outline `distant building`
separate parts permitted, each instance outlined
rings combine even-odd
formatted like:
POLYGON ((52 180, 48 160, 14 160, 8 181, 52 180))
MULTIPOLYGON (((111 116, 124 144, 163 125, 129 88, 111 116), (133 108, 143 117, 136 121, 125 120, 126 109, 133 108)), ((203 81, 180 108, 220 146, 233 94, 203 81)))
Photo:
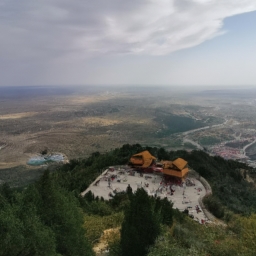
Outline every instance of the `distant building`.
POLYGON ((185 177, 189 170, 188 167, 188 162, 181 158, 177 158, 176 160, 172 161, 162 161, 163 167, 163 174, 166 175, 174 177, 183 179, 185 177))

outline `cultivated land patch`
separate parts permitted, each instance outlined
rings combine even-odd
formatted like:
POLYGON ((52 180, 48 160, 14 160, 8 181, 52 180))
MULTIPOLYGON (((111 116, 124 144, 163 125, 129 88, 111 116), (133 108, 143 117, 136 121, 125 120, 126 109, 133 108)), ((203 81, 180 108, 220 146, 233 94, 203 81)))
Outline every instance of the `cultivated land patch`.
POLYGON ((0 120, 15 119, 27 117, 30 117, 37 114, 37 112, 26 112, 22 113, 10 114, 0 115, 0 120))

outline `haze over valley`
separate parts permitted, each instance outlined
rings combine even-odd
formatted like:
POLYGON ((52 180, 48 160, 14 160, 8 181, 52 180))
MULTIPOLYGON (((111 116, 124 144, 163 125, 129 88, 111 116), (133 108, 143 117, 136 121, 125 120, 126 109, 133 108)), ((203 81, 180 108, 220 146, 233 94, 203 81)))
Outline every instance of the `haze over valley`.
POLYGON ((256 0, 154 0, 122 1, 117 0, 69 1, 9 1, 0 1, 0 231, 0 255, 127 256, 193 255, 200 256, 256 256, 256 74, 255 70, 256 48, 256 0))
POLYGON ((0 88, 1 92, 0 127, 0 154, 1 158, 0 167, 0 176, 1 182, 7 181, 17 185, 21 182, 27 182, 37 177, 35 169, 41 168, 38 175, 42 172, 44 168, 27 165, 31 157, 40 155, 45 149, 49 154, 62 153, 66 161, 71 159, 87 157, 92 153, 97 151, 103 153, 128 143, 146 145, 156 147, 163 147, 168 150, 186 149, 190 151, 196 149, 203 150, 214 155, 219 155, 227 159, 236 159, 255 166, 256 153, 255 134, 255 120, 256 90, 252 89, 201 90, 177 89, 173 87, 116 87, 96 86, 67 88, 63 87, 38 87, 0 88))

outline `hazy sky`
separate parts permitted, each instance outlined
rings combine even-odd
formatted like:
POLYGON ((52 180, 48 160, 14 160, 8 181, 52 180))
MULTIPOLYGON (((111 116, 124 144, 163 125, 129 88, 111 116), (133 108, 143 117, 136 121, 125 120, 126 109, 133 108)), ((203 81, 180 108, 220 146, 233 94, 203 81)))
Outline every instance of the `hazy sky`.
POLYGON ((233 86, 241 85, 252 86, 256 85, 255 63, 256 59, 256 0, 250 0, 104 0, 42 0, 26 0, 22 1, 10 0, 0 0, 0 86, 11 85, 36 85, 119 84, 189 85, 194 86, 228 85, 233 86))

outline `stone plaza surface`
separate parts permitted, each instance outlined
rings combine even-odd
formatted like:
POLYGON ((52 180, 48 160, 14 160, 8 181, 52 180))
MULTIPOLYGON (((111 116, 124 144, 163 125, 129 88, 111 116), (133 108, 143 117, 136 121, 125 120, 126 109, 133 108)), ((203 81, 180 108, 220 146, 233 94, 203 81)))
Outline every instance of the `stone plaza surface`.
POLYGON ((87 192, 91 191, 95 196, 102 197, 106 200, 111 199, 114 194, 119 192, 126 191, 128 185, 129 183, 134 193, 139 188, 144 188, 150 196, 157 196, 161 198, 166 198, 173 203, 173 208, 177 208, 181 211, 188 209, 191 216, 200 223, 208 221, 199 204, 199 198, 204 196, 206 194, 206 190, 200 181, 194 178, 186 178, 182 184, 165 183, 161 173, 157 174, 145 173, 142 175, 127 166, 114 166, 108 168, 80 195, 84 196, 87 192))

